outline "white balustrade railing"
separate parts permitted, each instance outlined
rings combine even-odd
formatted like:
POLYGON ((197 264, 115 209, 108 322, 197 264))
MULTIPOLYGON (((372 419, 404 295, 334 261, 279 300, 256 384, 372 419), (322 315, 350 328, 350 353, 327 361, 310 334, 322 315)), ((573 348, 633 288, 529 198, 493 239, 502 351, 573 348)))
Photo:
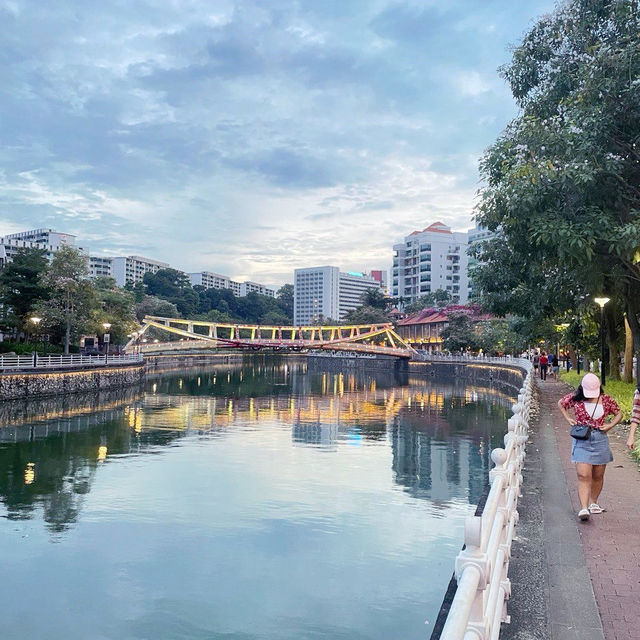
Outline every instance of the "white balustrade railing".
POLYGON ((415 360, 427 362, 462 362, 467 363, 471 362, 476 363, 498 363, 502 364, 509 363, 516 363, 518 364, 531 363, 527 358, 516 357, 508 355, 502 356, 488 356, 473 354, 452 354, 434 353, 430 354, 425 352, 418 351, 415 360))
POLYGON ((532 408, 533 380, 530 363, 524 359, 517 363, 526 365, 527 374, 508 422, 508 431, 504 438, 504 448, 495 448, 490 455, 495 466, 490 472, 490 490, 481 516, 470 516, 466 518, 464 539, 466 547, 456 558, 455 569, 457 589, 439 640, 498 640, 502 622, 509 622, 506 606, 511 590, 508 571, 515 526, 518 521, 517 503, 521 494, 522 476, 529 423, 532 408))
POLYGON ((29 369, 34 370, 79 367, 99 367, 138 363, 143 362, 143 356, 139 354, 90 355, 72 354, 65 355, 55 354, 46 355, 33 353, 26 355, 0 355, 0 371, 29 369))

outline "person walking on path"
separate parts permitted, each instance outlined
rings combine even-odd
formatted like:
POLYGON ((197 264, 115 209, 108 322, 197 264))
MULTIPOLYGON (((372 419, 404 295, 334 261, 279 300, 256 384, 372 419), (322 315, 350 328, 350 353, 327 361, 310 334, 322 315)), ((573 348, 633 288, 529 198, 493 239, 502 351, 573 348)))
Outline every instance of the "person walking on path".
POLYGON ((540 368, 540 376, 541 380, 546 380, 547 376, 548 362, 548 358, 544 349, 541 353, 539 360, 540 368))
POLYGON ((599 514, 604 511, 597 503, 602 490, 606 465, 614 459, 609 445, 607 433, 620 422, 623 414, 614 399, 603 393, 599 378, 595 374, 587 373, 576 391, 565 395, 557 403, 564 417, 570 425, 582 424, 590 427, 589 434, 585 440, 574 439, 571 452, 571 461, 575 464, 578 478, 578 494, 581 508, 577 515, 582 522, 588 520, 591 514, 599 514), (569 408, 574 410, 574 418, 568 412, 569 408), (609 422, 604 422, 608 416, 614 416, 609 422))
POLYGON ((627 445, 630 450, 633 450, 635 446, 635 432, 637 427, 640 422, 640 381, 638 387, 635 391, 633 401, 630 433, 627 440, 627 445))
POLYGON ((553 353, 549 355, 549 364, 551 368, 552 376, 557 383, 558 379, 559 367, 559 363, 558 356, 553 353))
POLYGON ((537 378, 539 367, 540 357, 537 350, 534 353, 533 358, 534 374, 537 378))

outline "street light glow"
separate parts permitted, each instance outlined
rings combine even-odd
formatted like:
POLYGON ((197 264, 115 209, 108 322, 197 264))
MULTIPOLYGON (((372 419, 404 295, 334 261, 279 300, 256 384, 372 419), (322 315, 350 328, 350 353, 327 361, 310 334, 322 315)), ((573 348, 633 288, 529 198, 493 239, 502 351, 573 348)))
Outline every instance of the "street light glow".
POLYGON ((38 317, 32 317, 28 319, 30 320, 30 321, 37 325, 41 322, 42 318, 38 317))
POLYGON ((111 323, 106 322, 101 325, 105 328, 104 329, 108 331, 112 325, 111 324, 111 323))
POLYGON ((594 299, 597 304, 602 308, 610 301, 610 298, 606 297, 595 297, 594 299))

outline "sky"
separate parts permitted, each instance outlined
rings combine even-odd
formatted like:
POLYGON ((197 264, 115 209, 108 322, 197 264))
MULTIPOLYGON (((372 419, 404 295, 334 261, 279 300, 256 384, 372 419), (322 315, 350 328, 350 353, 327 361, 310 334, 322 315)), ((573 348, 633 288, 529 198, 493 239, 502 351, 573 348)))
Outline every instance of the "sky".
POLYGON ((0 0, 0 235, 43 226, 78 235, 78 244, 94 255, 139 255, 164 261, 186 272, 205 270, 274 285, 291 282, 294 268, 332 264, 348 270, 388 269, 393 246, 411 232, 439 220, 458 230, 470 229, 479 182, 477 160, 517 112, 512 96, 497 70, 537 17, 553 9, 552 0, 139 0, 58 0, 51 2, 0 0))

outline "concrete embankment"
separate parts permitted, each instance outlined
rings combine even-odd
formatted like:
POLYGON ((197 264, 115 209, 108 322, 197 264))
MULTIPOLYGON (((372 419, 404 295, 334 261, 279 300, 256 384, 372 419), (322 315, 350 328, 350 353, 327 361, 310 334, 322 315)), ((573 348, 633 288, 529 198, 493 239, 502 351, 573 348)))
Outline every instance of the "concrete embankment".
POLYGON ((82 392, 96 392, 104 390, 127 387, 139 384, 144 380, 144 367, 141 363, 121 366, 97 367, 81 369, 47 370, 35 372, 20 372, 0 374, 0 399, 6 400, 68 394, 82 392))

